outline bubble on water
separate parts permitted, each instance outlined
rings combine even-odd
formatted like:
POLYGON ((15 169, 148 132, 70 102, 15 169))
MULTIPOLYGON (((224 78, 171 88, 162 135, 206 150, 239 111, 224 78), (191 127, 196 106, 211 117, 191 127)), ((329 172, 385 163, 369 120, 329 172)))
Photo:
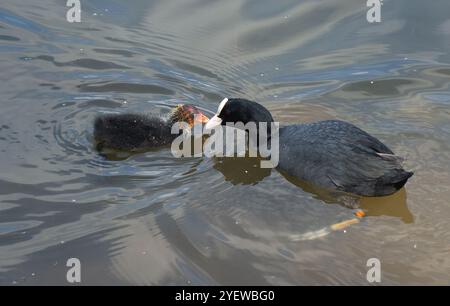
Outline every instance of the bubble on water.
POLYGON ((370 81, 370 84, 374 84, 374 81, 370 81))

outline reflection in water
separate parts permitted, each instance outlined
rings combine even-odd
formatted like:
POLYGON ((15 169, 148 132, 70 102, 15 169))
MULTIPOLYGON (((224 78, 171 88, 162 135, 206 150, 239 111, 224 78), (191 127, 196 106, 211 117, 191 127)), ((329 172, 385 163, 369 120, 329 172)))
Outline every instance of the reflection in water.
POLYGON ((360 204, 360 208, 364 209, 368 217, 372 216, 376 217, 381 216, 390 216, 394 217, 399 218, 405 223, 409 224, 414 222, 414 218, 412 212, 408 209, 407 202, 407 197, 406 188, 403 188, 394 194, 389 196, 372 198, 366 197, 362 197, 360 204))
POLYGON ((390 216, 400 218, 405 223, 413 223, 413 216, 408 208, 406 198, 406 189, 403 188, 394 194, 382 197, 361 197, 348 194, 331 191, 326 190, 294 177, 281 173, 285 178, 294 185, 298 186, 307 192, 314 194, 314 196, 323 201, 330 204, 335 203, 351 208, 359 208, 364 210, 367 217, 376 216, 390 216))
POLYGON ((287 284, 366 284, 366 258, 379 257, 383 264, 383 284, 448 284, 450 272, 449 246, 450 190, 450 105, 449 1, 398 0, 383 11, 383 22, 377 26, 366 22, 366 6, 359 0, 323 1, 261 0, 211 1, 195 0, 173 1, 91 1, 83 7, 82 24, 69 24, 64 17, 64 4, 43 0, 31 6, 21 1, 3 1, 0 13, 0 136, 0 284, 65 284, 66 258, 80 257, 84 268, 83 284, 287 284), (407 160, 405 167, 416 172, 405 189, 389 197, 357 199, 366 216, 343 230, 328 230, 325 236, 321 230, 354 218, 353 199, 329 193, 282 176, 278 171, 256 167, 258 159, 224 158, 173 158, 169 148, 111 158, 100 156, 93 146, 92 124, 96 114, 108 112, 167 113, 177 103, 189 103, 214 112, 222 97, 242 97, 261 102, 270 109, 277 121, 286 124, 332 119, 345 119, 374 135, 407 160))
POLYGON ((240 184, 256 184, 262 180, 266 177, 270 176, 272 169, 268 168, 261 168, 260 166, 261 158, 254 158, 248 157, 244 158, 234 157, 217 157, 214 161, 214 168, 222 173, 225 180, 230 182, 235 185, 240 184))

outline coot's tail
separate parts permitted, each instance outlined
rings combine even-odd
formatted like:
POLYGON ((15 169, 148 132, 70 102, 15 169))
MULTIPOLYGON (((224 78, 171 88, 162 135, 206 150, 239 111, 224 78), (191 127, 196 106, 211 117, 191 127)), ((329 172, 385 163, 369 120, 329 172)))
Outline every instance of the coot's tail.
POLYGON ((375 192, 377 196, 381 196, 391 194, 400 189, 405 185, 408 180, 414 173, 409 171, 406 171, 402 169, 395 169, 384 175, 378 179, 375 188, 375 192))
POLYGON ((123 136, 122 133, 123 133, 120 127, 120 122, 119 121, 120 117, 116 115, 107 114, 105 115, 100 115, 95 118, 94 125, 94 138, 97 143, 98 149, 104 145, 110 145, 115 141, 113 140, 123 136))
POLYGON ((413 172, 401 170, 402 174, 398 176, 398 182, 394 183, 393 182, 394 187, 398 190, 402 188, 406 183, 409 178, 413 176, 414 173, 413 172))
POLYGON ((111 140, 115 138, 113 137, 114 131, 114 125, 111 125, 111 117, 107 115, 103 115, 105 116, 98 116, 95 118, 94 125, 94 137, 96 144, 96 149, 101 152, 103 148, 106 144, 106 146, 111 145, 111 140))
POLYGON ((105 121, 103 117, 99 116, 98 115, 95 119, 94 124, 94 137, 97 139, 102 138, 105 132, 105 121))

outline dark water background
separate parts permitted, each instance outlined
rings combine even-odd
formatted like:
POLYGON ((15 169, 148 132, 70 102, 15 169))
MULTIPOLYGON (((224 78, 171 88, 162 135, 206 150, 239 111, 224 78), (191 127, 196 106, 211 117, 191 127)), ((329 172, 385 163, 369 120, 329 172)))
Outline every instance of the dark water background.
POLYGON ((66 259, 77 256, 82 262, 82 284, 366 284, 366 261, 373 257, 381 259, 383 284, 450 284, 450 89, 450 3, 446 0, 384 0, 381 24, 367 23, 365 0, 320 1, 218 0, 149 1, 82 0, 82 23, 72 25, 65 20, 65 0, 23 1, 1 0, 0 13, 0 284, 66 284, 66 259), (244 97, 261 102, 269 108, 277 121, 289 123, 335 118, 350 121, 380 138, 398 154, 407 157, 406 167, 416 172, 405 189, 390 197, 361 201, 368 217, 344 230, 317 235, 330 225, 353 217, 353 210, 326 201, 289 182, 276 171, 255 169, 253 160, 232 159, 220 161, 204 158, 174 159, 168 149, 139 154, 122 161, 107 160, 96 154, 92 144, 92 119, 100 112, 167 112, 176 103, 187 102, 213 112, 223 97, 244 97))

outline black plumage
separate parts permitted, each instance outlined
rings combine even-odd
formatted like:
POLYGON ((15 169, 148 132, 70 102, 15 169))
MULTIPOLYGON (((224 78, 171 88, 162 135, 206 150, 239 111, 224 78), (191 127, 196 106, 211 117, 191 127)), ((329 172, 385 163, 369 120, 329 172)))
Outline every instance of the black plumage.
POLYGON ((138 150, 149 148, 153 148, 170 144, 177 135, 171 134, 171 125, 167 121, 155 116, 140 114, 107 114, 96 117, 94 124, 94 137, 97 143, 97 147, 99 150, 106 148, 129 151, 138 150))
POLYGON ((309 124, 293 125, 280 128, 280 156, 278 168, 291 175, 325 188, 338 190, 365 196, 382 196, 392 194, 402 187, 413 173, 403 170, 401 163, 402 159, 396 156, 388 147, 372 136, 352 124, 337 120, 329 120, 309 124))
MULTIPOLYGON (((298 124, 281 127, 279 131, 279 161, 277 168, 290 175, 324 188, 346 192, 364 196, 382 196, 391 194, 402 188, 413 173, 404 170, 401 164, 402 159, 394 154, 389 148, 380 141, 354 125, 340 120, 329 120, 306 124, 298 124)), ((212 118, 208 125, 212 126, 214 122, 224 125, 228 122, 255 122, 258 126, 259 122, 274 122, 270 112, 258 103, 242 99, 230 99, 222 103, 216 116, 212 118)))

